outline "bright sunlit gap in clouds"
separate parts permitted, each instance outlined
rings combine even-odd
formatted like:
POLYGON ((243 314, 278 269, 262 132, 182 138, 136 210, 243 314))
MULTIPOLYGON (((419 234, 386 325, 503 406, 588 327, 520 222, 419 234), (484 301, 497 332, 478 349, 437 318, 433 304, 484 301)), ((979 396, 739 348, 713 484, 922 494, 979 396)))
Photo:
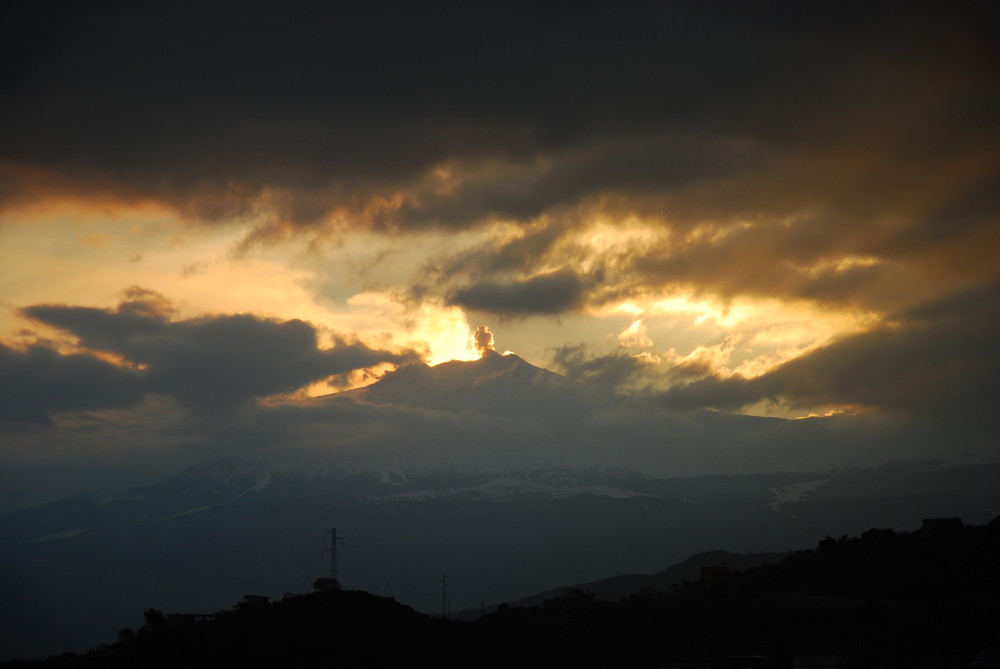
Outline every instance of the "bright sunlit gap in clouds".
MULTIPOLYGON (((36 303, 77 304, 113 309, 129 285, 156 291, 171 301, 178 319, 207 315, 245 313, 278 320, 301 319, 315 326, 321 349, 331 347, 337 335, 347 333, 368 345, 395 352, 415 351, 424 362, 434 365, 451 360, 476 360, 484 351, 464 309, 437 298, 410 299, 404 287, 432 250, 473 248, 484 240, 520 239, 524 234, 502 224, 459 236, 430 235, 399 241, 364 235, 330 244, 321 254, 309 251, 301 240, 258 246, 236 252, 246 235, 246 226, 191 227, 164 210, 142 206, 95 210, 74 220, 64 208, 32 211, 29 225, 10 224, 8 212, 4 229, 3 271, 12 301, 5 305, 0 321, 7 342, 23 346, 44 335, 63 353, 81 352, 75 340, 60 331, 18 318, 16 309, 36 303)), ((696 368, 721 378, 759 376, 840 336, 868 329, 882 318, 875 312, 825 306, 804 300, 743 297, 721 299, 704 290, 680 286, 659 295, 647 293, 611 305, 585 309, 585 315, 603 320, 628 316, 628 320, 611 338, 616 346, 633 351, 646 365, 665 373, 672 367, 696 368)), ((567 239, 601 257, 609 267, 635 251, 663 241, 668 232, 634 218, 617 226, 597 221, 567 239)), ((294 395, 317 396, 370 384, 394 366, 384 364, 310 384, 294 395)), ((848 257, 832 265, 837 269, 876 264, 872 257, 848 257)), ((536 329, 538 324, 511 323, 513 347, 519 348, 518 332, 536 329)), ((131 364, 119 356, 101 351, 99 357, 120 366, 131 364)))
MULTIPOLYGON (((626 316, 624 328, 609 335, 609 340, 657 376, 643 378, 643 382, 663 386, 704 377, 720 379, 755 379, 775 370, 786 363, 849 336, 869 331, 883 322, 884 316, 876 312, 846 307, 836 308, 805 300, 743 297, 723 300, 700 291, 679 288, 666 297, 635 299, 595 311, 593 315, 609 321, 626 316), (682 371, 680 377, 671 380, 670 370, 682 371)), ((802 416, 804 412, 767 401, 761 401, 742 408, 740 413, 789 418, 802 416)), ((812 411, 815 416, 857 412, 857 407, 839 406, 816 406, 812 411)))
MULTIPOLYGON (((235 252, 246 233, 245 226, 188 227, 172 213, 157 208, 118 206, 110 212, 89 205, 68 210, 64 206, 7 212, 2 222, 3 243, 0 247, 0 276, 6 288, 5 302, 0 310, 0 333, 8 343, 28 343, 41 334, 66 354, 79 351, 71 339, 55 329, 21 319, 16 310, 34 304, 75 304, 113 309, 128 286, 138 286, 162 294, 175 306, 177 318, 195 318, 203 315, 244 313, 279 320, 301 319, 317 327, 320 347, 330 346, 332 334, 347 332, 370 344, 394 351, 416 350, 428 364, 479 357, 469 340, 470 327, 462 310, 430 299, 414 304, 405 299, 404 292, 393 284, 349 276, 394 250, 392 240, 373 245, 370 239, 356 239, 333 246, 320 256, 307 252, 300 243, 273 244, 239 253, 235 252), (382 285, 381 290, 365 290, 366 285, 382 285), (335 286, 332 295, 324 286, 335 286)), ((411 240, 405 251, 414 256, 377 275, 401 283, 414 263, 422 262, 422 248, 411 240)), ((423 244, 441 247, 434 239, 424 239, 423 244)))
POLYGON ((669 297, 659 299, 633 300, 600 310, 594 314, 607 318, 617 314, 626 314, 633 320, 615 336, 620 347, 658 351, 673 364, 702 364, 720 376, 741 375, 747 377, 759 376, 788 360, 842 336, 867 330, 880 322, 884 316, 875 312, 849 308, 838 309, 804 300, 781 300, 770 298, 735 298, 723 300, 689 290, 679 290, 669 297))

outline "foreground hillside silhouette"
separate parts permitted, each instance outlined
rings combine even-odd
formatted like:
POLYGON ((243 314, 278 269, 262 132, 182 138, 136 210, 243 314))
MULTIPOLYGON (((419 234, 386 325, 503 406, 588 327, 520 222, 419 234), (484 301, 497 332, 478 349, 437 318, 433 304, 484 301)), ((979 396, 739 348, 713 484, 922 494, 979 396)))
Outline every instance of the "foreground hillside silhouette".
POLYGON ((423 615, 393 600, 358 591, 327 590, 271 602, 250 596, 231 610, 209 616, 169 615, 150 609, 140 630, 121 630, 119 643, 32 663, 10 663, 5 666, 80 667, 170 667, 206 664, 322 662, 339 666, 398 666, 417 662, 451 666, 518 666, 543 662, 561 666, 790 667, 807 660, 818 666, 855 667, 905 666, 909 667, 966 666, 1000 640, 1000 517, 985 526, 965 526, 959 518, 928 519, 918 531, 904 533, 872 529, 855 538, 826 538, 813 550, 799 551, 776 563, 739 572, 723 564, 703 567, 700 579, 665 593, 647 588, 617 602, 598 601, 584 590, 571 590, 534 607, 501 606, 475 623, 458 623, 423 615))

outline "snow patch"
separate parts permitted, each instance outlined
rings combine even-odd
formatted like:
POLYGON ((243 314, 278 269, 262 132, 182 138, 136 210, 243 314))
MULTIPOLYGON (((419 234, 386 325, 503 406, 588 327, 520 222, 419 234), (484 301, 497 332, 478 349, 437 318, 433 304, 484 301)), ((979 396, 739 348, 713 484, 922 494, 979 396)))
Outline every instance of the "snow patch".
POLYGON ((770 504, 772 511, 786 515, 792 518, 798 518, 796 515, 782 511, 782 507, 788 504, 800 502, 804 501, 808 495, 816 490, 831 480, 828 478, 796 483, 786 486, 771 488, 770 491, 774 497, 770 504))
POLYGON ((487 500, 505 502, 528 497, 534 498, 563 499, 584 495, 617 499, 625 499, 651 496, 647 494, 608 485, 595 485, 560 483, 554 484, 536 483, 514 476, 503 476, 488 481, 478 486, 457 488, 442 490, 417 490, 379 497, 371 497, 370 500, 382 502, 417 501, 442 500, 457 501, 487 500))
POLYGON ((266 471, 258 477, 255 483, 251 488, 253 492, 259 492, 271 485, 271 471, 266 471))
POLYGON ((48 541, 69 539, 87 531, 87 529, 77 529, 37 536, 29 540, 29 543, 34 543, 48 541))
POLYGON ((139 502, 143 502, 147 501, 146 495, 142 492, 138 490, 130 490, 128 492, 110 497, 100 503, 102 506, 116 501, 139 502))
POLYGON ((161 522, 177 518, 191 514, 196 513, 212 508, 218 505, 209 505, 205 506, 199 507, 194 508, 178 513, 167 516, 161 519, 161 522))

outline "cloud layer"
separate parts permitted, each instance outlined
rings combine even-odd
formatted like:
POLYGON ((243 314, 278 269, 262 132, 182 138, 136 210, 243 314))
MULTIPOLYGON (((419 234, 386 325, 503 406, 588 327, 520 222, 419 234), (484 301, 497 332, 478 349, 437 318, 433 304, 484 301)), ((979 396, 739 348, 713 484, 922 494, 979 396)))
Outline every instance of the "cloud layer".
POLYGON ((23 309, 25 317, 73 335, 86 352, 64 355, 39 343, 23 351, 2 347, 6 418, 24 420, 48 420, 53 412, 91 408, 104 409, 138 403, 147 393, 169 396, 183 405, 203 413, 224 412, 252 400, 294 391, 312 382, 383 363, 399 364, 417 359, 413 355, 374 350, 360 343, 334 337, 333 348, 320 349, 314 327, 302 321, 273 321, 249 315, 220 315, 173 321, 171 305, 163 296, 135 287, 115 310, 62 305, 36 305, 23 309), (97 357, 100 353, 115 355, 120 361, 117 365, 97 357))
POLYGON ((8 208, 52 197, 131 203, 155 201, 200 222, 247 221, 249 245, 295 233, 342 234, 357 228, 407 232, 477 228, 504 220, 520 231, 450 263, 481 274, 424 283, 460 307, 514 316, 575 311, 587 305, 689 282, 725 294, 752 292, 901 307, 899 293, 915 280, 951 288, 995 272, 991 248, 996 248, 1000 97, 995 84, 997 10, 984 3, 892 3, 822 6, 777 3, 763 7, 685 3, 546 7, 516 3, 495 7, 417 8, 407 3, 374 3, 359 7, 169 4, 150 9, 114 3, 85 11, 68 3, 53 11, 26 4, 9 15, 2 39, 9 101, 1 112, 0 149, 7 186, 0 205, 8 208), (614 254, 578 246, 581 225, 598 219, 619 226, 634 218, 663 233, 657 241, 614 254), (483 252, 496 259, 492 267, 477 262, 483 252))
POLYGON ((754 379, 709 377, 670 389, 664 395, 665 402, 679 408, 711 407, 732 410, 764 400, 779 401, 802 408, 830 405, 850 406, 904 414, 911 418, 937 417, 942 422, 958 419, 980 423, 991 423, 991 405, 1000 392, 1000 357, 997 350, 997 333, 1000 326, 1000 287, 994 285, 957 293, 908 310, 875 330, 849 336, 792 360, 754 379))

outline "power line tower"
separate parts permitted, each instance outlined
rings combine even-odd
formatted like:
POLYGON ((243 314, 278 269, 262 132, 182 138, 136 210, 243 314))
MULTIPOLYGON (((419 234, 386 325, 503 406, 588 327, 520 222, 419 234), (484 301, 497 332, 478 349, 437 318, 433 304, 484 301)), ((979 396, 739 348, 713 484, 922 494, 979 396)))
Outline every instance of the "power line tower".
POLYGON ((441 580, 442 585, 441 608, 441 616, 447 619, 449 616, 449 611, 447 594, 448 576, 444 574, 441 580))
POLYGON ((330 579, 333 581, 334 587, 340 588, 340 583, 338 579, 337 556, 337 549, 338 541, 343 545, 344 539, 337 536, 337 532, 334 527, 332 530, 325 532, 324 536, 331 535, 331 543, 330 548, 324 549, 323 554, 330 553, 330 579))

